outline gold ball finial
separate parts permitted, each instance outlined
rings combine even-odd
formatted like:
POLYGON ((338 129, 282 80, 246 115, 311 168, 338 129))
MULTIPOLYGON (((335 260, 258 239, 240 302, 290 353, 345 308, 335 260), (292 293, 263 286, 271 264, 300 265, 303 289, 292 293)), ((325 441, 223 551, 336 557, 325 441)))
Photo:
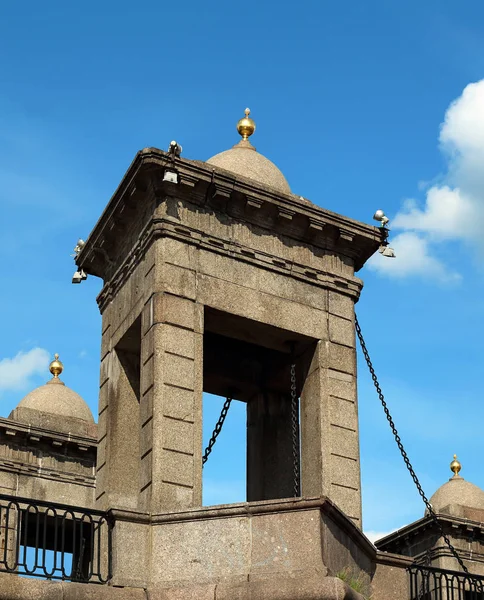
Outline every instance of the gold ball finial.
POLYGON ((254 133, 256 129, 256 125, 253 119, 250 118, 250 109, 246 107, 245 112, 245 117, 239 120, 237 124, 237 129, 238 133, 242 136, 243 140, 247 140, 249 136, 250 136, 254 133))
POLYGON ((59 376, 63 371, 63 364, 59 359, 59 354, 56 353, 54 356, 54 360, 50 364, 49 371, 53 374, 54 378, 58 378, 59 376))
POLYGON ((462 467, 461 463, 457 460, 457 456, 455 453, 453 456, 453 460, 450 464, 450 468, 454 475, 453 477, 459 477, 459 473, 462 467))

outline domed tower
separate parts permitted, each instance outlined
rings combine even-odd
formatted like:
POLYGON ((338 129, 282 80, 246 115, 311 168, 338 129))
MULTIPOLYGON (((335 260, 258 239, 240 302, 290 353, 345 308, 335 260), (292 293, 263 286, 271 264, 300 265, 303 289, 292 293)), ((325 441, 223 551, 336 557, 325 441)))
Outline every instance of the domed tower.
POLYGON ((0 486, 3 493, 40 500, 56 502, 82 507, 94 506, 95 469, 97 442, 97 427, 90 409, 84 400, 61 380, 63 365, 57 353, 50 365, 51 379, 25 396, 7 418, 0 418, 0 486))
MULTIPOLYGON (((471 573, 484 575, 484 490, 460 476, 461 464, 455 454, 450 466, 453 475, 449 480, 439 487, 430 499, 430 503, 444 531, 471 573)), ((378 550, 412 557, 418 564, 457 571, 462 570, 445 543, 436 524, 426 510, 423 518, 377 541, 376 545, 378 550)))
MULTIPOLYGON (((182 157, 180 145, 171 141, 168 152, 148 147, 138 153, 88 238, 77 253, 75 283, 87 276, 101 277, 104 285, 97 299, 102 318, 101 364, 96 492, 98 508, 120 516, 114 527, 113 585, 172 586, 228 584, 225 597, 255 597, 263 587, 265 598, 279 598, 282 585, 287 597, 327 597, 320 591, 321 575, 358 564, 368 570, 373 547, 361 533, 361 496, 357 408, 354 306, 364 285, 356 274, 381 244, 381 232, 377 228, 328 211, 292 192, 282 172, 249 143, 256 126, 248 110, 236 127, 242 138, 235 146, 203 162, 182 157), (202 406, 204 393, 218 395, 246 405, 246 504, 207 508, 202 506, 202 406), (139 552, 132 553, 134 539, 139 552)), ((323 578, 323 585, 341 585, 323 578)))

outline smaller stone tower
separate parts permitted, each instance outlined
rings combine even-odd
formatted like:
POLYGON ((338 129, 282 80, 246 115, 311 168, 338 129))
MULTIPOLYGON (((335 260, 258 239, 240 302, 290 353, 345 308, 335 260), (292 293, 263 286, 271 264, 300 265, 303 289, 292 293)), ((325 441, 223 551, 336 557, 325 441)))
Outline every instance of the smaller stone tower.
POLYGON ((97 427, 87 403, 59 378, 64 368, 56 354, 49 368, 53 376, 46 384, 37 388, 25 396, 7 418, 0 418, 0 492, 26 498, 31 498, 89 508, 94 507, 95 470, 97 439, 97 427))
MULTIPOLYGON (((461 465, 455 454, 450 466, 453 476, 436 491, 429 500, 444 531, 471 573, 484 576, 484 490, 460 477, 461 465)), ((378 550, 412 557, 419 564, 444 569, 457 571, 462 570, 442 538, 437 526, 426 510, 424 517, 377 541, 376 545, 378 550)))

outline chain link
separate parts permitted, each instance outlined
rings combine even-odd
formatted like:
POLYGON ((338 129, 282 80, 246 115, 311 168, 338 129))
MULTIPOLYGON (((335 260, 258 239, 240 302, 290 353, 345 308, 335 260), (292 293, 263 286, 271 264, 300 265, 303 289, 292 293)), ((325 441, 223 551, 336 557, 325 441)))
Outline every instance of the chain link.
POLYGON ((225 401, 219 418, 213 431, 207 447, 202 458, 202 466, 206 463, 219 434, 220 434, 226 417, 232 401, 232 398, 228 397, 225 401))
POLYGON ((291 410, 292 432, 293 469, 294 477, 294 497, 299 497, 299 486, 300 482, 299 471, 299 435, 298 402, 296 382, 296 365, 293 363, 290 370, 291 378, 291 410))
POLYGON ((372 364, 362 333, 357 317, 355 316, 355 325, 356 331, 361 347, 365 359, 382 406, 396 442, 406 466, 428 511, 438 528, 439 532, 452 554, 456 559, 464 572, 468 574, 468 570, 454 547, 445 533, 444 530, 423 490, 418 478, 411 464, 388 408, 372 364))

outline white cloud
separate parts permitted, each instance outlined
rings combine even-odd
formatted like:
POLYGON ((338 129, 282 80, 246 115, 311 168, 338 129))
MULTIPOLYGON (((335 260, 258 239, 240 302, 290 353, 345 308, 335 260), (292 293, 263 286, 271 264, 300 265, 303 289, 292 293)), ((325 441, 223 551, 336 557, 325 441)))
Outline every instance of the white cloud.
POLYGON ((392 228, 404 231, 390 241, 398 257, 394 260, 384 259, 392 264, 384 264, 375 257, 370 263, 370 268, 397 278, 415 274, 426 278, 430 274, 432 278, 447 282, 458 281, 459 277, 454 273, 450 273, 437 257, 441 243, 451 241, 464 243, 477 253, 484 251, 484 237, 482 233, 484 220, 484 80, 466 86, 461 95, 448 108, 441 126, 439 140, 441 149, 447 159, 447 170, 440 185, 433 185, 427 190, 424 202, 407 199, 393 220, 392 228))
POLYGON ((0 361, 0 392, 10 390, 18 390, 27 388, 30 383, 30 378, 35 375, 40 374, 47 375, 50 356, 46 349, 36 347, 27 352, 20 352, 12 358, 5 358, 0 361))
POLYGON ((384 532, 372 531, 366 531, 364 532, 367 538, 374 544, 377 540, 381 539, 397 530, 393 529, 392 530, 384 532))
POLYGON ((440 261, 432 255, 428 240, 423 236, 411 231, 406 231, 394 237, 391 244, 395 251, 396 258, 387 258, 378 253, 372 256, 368 262, 370 268, 380 273, 394 278, 401 279, 410 276, 418 276, 431 280, 436 280, 443 283, 455 283, 461 279, 460 275, 451 271, 440 261))

